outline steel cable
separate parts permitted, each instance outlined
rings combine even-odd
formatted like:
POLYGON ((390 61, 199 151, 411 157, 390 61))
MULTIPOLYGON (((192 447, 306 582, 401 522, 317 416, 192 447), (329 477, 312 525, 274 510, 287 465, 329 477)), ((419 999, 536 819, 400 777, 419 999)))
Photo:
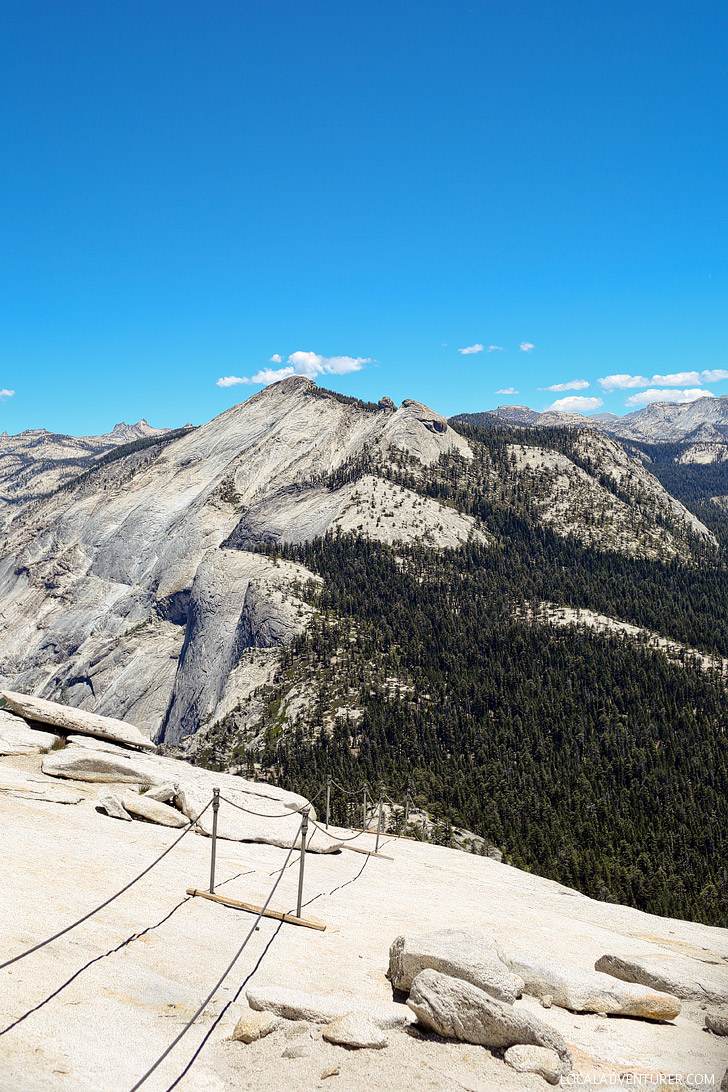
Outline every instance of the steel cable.
POLYGON ((294 851, 295 845, 301 831, 301 823, 288 851, 288 855, 281 871, 270 891, 263 906, 258 913, 247 935, 223 973, 198 1009, 165 1050, 129 1091, 136 1092, 146 1081, 164 1060, 193 1025, 212 999, 238 960, 253 935, 271 900, 280 882, 290 858, 294 851))
POLYGON ((118 891, 82 917, 46 939, 40 942, 23 952, 0 964, 0 971, 58 939, 76 927, 83 923, 110 904, 123 894, 155 867, 167 854, 171 852, 195 825, 205 813, 212 804, 212 799, 194 819, 190 821, 179 837, 139 874, 118 891))

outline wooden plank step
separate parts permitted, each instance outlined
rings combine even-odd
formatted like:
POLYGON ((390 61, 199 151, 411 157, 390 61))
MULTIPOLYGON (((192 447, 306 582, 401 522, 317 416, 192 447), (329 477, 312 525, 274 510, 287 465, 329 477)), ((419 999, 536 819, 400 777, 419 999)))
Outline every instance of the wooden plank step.
MULTIPOLYGON (((262 908, 258 906, 194 888, 188 888, 186 894, 200 897, 234 908, 257 914, 261 913, 262 908)), ((325 931, 326 925, 316 919, 308 919, 300 918, 294 915, 270 909, 262 910, 262 916, 275 919, 283 922, 309 928, 320 931, 325 931)))

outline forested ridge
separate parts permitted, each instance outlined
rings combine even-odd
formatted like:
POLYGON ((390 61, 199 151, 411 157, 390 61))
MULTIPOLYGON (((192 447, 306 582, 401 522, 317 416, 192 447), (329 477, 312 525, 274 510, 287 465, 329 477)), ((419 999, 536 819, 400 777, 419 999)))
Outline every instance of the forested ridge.
MULTIPOLYGON (((529 498, 496 477, 496 490, 477 475, 506 454, 514 435, 462 428, 481 451, 471 468, 452 456, 424 475, 404 459, 385 476, 476 516, 489 531, 490 541, 439 552, 419 545, 389 547, 356 535, 333 534, 297 547, 261 544, 260 549, 299 562, 324 579, 301 592, 319 610, 309 629, 284 648, 281 675, 265 692, 265 714, 246 737, 236 734, 234 714, 211 733, 203 760, 253 762, 244 744, 261 732, 266 744, 255 756, 264 776, 312 796, 330 774, 346 786, 383 781, 401 797, 410 783, 417 803, 442 820, 437 836, 446 842, 448 822, 467 828, 504 849, 512 863, 572 886, 593 897, 630 904, 652 912, 728 926, 728 693, 720 673, 669 660, 661 652, 624 639, 536 623, 523 616, 523 605, 545 601, 593 610, 635 623, 710 653, 728 655, 728 576, 721 552, 696 544, 693 560, 647 561, 589 548, 538 525, 529 498), (308 696, 308 711, 291 731, 285 719, 285 696, 295 687, 308 696)), ((568 451, 573 442, 568 429, 538 439, 568 451)), ((331 484, 372 469, 368 464, 342 469, 331 484)), ((344 797, 334 796, 335 817, 344 820, 344 797)))

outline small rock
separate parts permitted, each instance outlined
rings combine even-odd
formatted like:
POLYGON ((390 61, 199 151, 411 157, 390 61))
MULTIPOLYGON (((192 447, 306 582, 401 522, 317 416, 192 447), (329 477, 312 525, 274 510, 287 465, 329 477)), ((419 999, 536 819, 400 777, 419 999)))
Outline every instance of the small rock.
POLYGON ((292 1044, 285 1049, 282 1054, 282 1057, 290 1059, 302 1058, 309 1056, 310 1052, 309 1048, 302 1044, 292 1044))
POLYGON ((121 796, 121 801, 126 811, 152 822, 166 826, 180 828, 188 825, 188 820, 182 813, 171 807, 152 798, 146 793, 135 793, 128 790, 121 796))
POLYGON ((505 1062, 518 1072, 527 1073, 535 1073, 552 1085, 558 1084, 562 1076, 562 1065, 561 1060, 556 1052, 550 1049, 537 1046, 521 1045, 515 1045, 506 1051, 504 1056, 505 1062))
POLYGON ((566 1043, 560 1033, 529 1013, 516 1011, 513 1007, 495 1000, 472 984, 427 968, 419 974, 413 983, 407 1003, 423 1025, 444 1037, 495 1048, 506 1048, 520 1044, 546 1047, 555 1051, 570 1070, 571 1060, 566 1043))
POLYGON ((340 1068, 337 1066, 330 1066, 322 1072, 320 1080, 323 1080, 340 1074, 340 1068))
POLYGON ((372 1049, 382 1049, 388 1045, 388 1037, 376 1027, 368 1017, 362 1013, 352 1012, 329 1024, 323 1029, 323 1038, 328 1042, 353 1049, 367 1048, 372 1049))
POLYGON ((121 796, 108 787, 104 786, 99 790, 98 797, 98 805, 103 808, 107 815, 111 817, 131 822, 131 817, 126 810, 122 802, 121 796))
POLYGON ((308 1024, 304 1022, 287 1022, 284 1031, 284 1035, 286 1039, 291 1040, 303 1037, 310 1038, 310 1028, 308 1024))
POLYGON ((540 1000, 541 1006, 546 1009, 551 1008, 553 1003, 553 999, 552 995, 548 994, 544 994, 540 1000))
POLYGON ((728 1013, 707 1012, 705 1018, 705 1027, 717 1035, 724 1036, 728 1036, 728 1013))
POLYGON ((236 1025, 232 1035, 233 1040, 249 1044, 260 1039, 277 1030, 282 1024, 281 1018, 270 1012, 261 1012, 254 1010, 249 1010, 241 1016, 236 1025))
POLYGON ((176 785, 170 783, 167 783, 149 788, 144 794, 146 798, 163 803, 167 803, 175 797, 176 791, 176 785))
POLYGON ((512 1004, 523 990, 523 981, 506 966, 504 954, 497 941, 487 934, 458 929, 443 929, 429 934, 397 937, 390 947, 388 976, 396 989, 407 993, 418 973, 427 968, 434 969, 452 977, 460 978, 474 985, 496 999, 512 1004))

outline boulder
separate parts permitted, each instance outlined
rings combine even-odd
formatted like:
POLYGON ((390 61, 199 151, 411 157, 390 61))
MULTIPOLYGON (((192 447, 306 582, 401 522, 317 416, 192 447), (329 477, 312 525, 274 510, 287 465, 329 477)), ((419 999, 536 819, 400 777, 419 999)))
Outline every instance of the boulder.
MULTIPOLYGON (((301 822, 300 809, 306 802, 305 798, 268 786, 250 782, 235 776, 212 772, 180 760, 119 749, 91 747, 75 744, 44 756, 42 766, 43 772, 56 777, 101 783, 140 785, 153 792, 150 800, 174 786, 175 804, 189 820, 201 817, 197 829, 208 836, 212 831, 212 808, 203 811, 211 801, 214 786, 222 789, 218 819, 218 837, 230 840, 264 843, 288 849, 296 835, 301 822), (242 812, 235 804, 247 809, 242 812)), ((325 833, 314 828, 307 842, 307 849, 314 853, 337 852, 341 844, 325 833)))
POLYGON ((232 1034, 232 1040, 249 1044, 260 1039, 277 1030, 282 1024, 281 1018, 270 1012, 248 1009, 239 1019, 232 1034))
POLYGON ((461 979, 451 977, 433 969, 425 969, 414 979, 407 1004, 422 1024, 443 1037, 499 1049, 521 1044, 540 1046, 555 1051, 561 1060, 571 1068, 571 1060, 566 1043, 560 1033, 529 1013, 495 1000, 477 987, 461 979))
POLYGON ((708 1012, 705 1017, 705 1027, 717 1035, 724 1036, 728 1036, 728 1013, 708 1012))
POLYGON ((70 731, 123 743, 133 747, 144 749, 155 749, 155 744, 134 726, 121 721, 33 696, 21 694, 13 691, 4 690, 0 692, 12 711, 30 720, 48 724, 70 731))
POLYGON ((38 753, 43 750, 49 750, 55 744, 60 742, 60 737, 52 733, 34 729, 29 726, 24 719, 0 709, 0 755, 18 755, 38 753))
POLYGON ((121 802, 126 811, 132 814, 151 822, 166 826, 179 828, 188 826, 189 821, 181 812, 155 799, 151 798, 145 793, 134 792, 127 790, 122 795, 121 802))
POLYGON ((61 788, 44 778, 18 770, 8 766, 0 765, 0 794, 5 794, 19 799, 43 801, 64 804, 77 804, 82 802, 84 798, 77 793, 61 788))
POLYGON ((388 1038, 373 1022, 369 1017, 360 1012, 351 1012, 325 1026, 322 1034, 324 1039, 331 1043, 353 1049, 382 1049, 388 1045, 388 1038))
POLYGON ((728 974, 718 975, 700 961, 681 956, 659 953, 625 957, 604 954, 595 964, 595 969, 624 982, 636 983, 671 994, 683 1000, 696 1000, 718 1004, 728 1003, 728 974))
POLYGON ((132 821, 130 816, 124 806, 120 795, 112 789, 105 786, 99 790, 98 799, 99 806, 103 808, 108 816, 127 821, 132 821))
POLYGON ((401 1006, 393 1004, 389 1010, 369 1010, 364 1008, 353 998, 337 995, 309 993, 291 988, 275 986, 253 986, 245 994, 251 1008, 261 1011, 269 1011, 289 1020, 329 1025, 352 1012, 367 1016, 376 1027, 382 1029, 404 1028, 410 1021, 409 1013, 401 1006))
POLYGON ((526 993, 539 998, 550 994, 553 1004, 574 1012, 602 1013, 662 1021, 674 1019, 680 1011, 680 1002, 673 996, 639 985, 619 983, 608 975, 584 969, 576 965, 522 952, 508 954, 507 960, 510 970, 524 980, 526 993))
POLYGON ((145 793, 146 798, 164 803, 174 800, 177 790, 177 786, 169 782, 149 788, 145 793))
POLYGON ((505 1053, 504 1058, 507 1064, 518 1072, 527 1073, 534 1073, 553 1085, 559 1084, 563 1073, 562 1063, 558 1054, 553 1050, 538 1046, 518 1045, 509 1048, 505 1053))
POLYGON ((504 961, 504 954, 497 941, 486 934, 452 928, 439 930, 425 935, 398 936, 390 946, 388 975, 395 989, 408 992, 416 976, 424 969, 431 968, 453 977, 468 981, 496 999, 512 1004, 523 991, 523 980, 511 973, 504 961))
POLYGON ((74 745, 45 755, 42 762, 42 771, 50 776, 97 783, 117 783, 159 785, 167 781, 164 768, 157 765, 158 760, 154 757, 133 752, 108 752, 74 745))

